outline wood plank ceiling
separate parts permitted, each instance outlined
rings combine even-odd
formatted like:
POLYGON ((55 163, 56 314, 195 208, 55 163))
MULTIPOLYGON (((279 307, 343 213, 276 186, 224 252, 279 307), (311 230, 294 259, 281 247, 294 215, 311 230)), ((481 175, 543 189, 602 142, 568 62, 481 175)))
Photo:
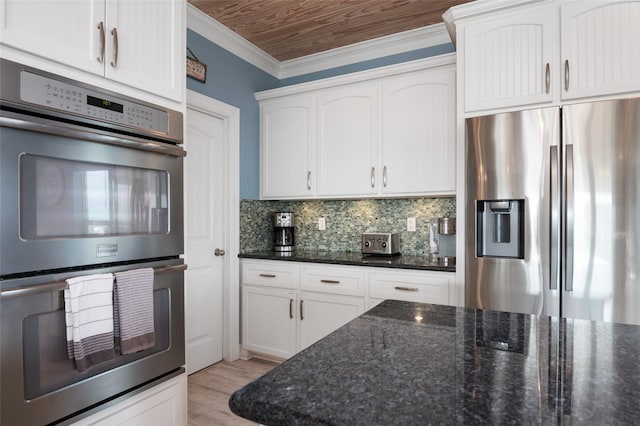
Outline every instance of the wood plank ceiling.
POLYGON ((285 61, 343 46, 442 22, 442 14, 452 6, 469 2, 469 0, 187 0, 191 4, 280 61, 285 61))

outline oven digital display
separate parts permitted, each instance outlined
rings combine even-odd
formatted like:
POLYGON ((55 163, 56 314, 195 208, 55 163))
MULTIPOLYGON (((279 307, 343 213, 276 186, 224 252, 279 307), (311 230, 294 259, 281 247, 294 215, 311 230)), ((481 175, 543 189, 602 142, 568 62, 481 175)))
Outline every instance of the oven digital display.
POLYGON ((88 95, 87 96, 87 103, 90 105, 109 110, 118 112, 123 114, 123 105, 118 103, 88 95))

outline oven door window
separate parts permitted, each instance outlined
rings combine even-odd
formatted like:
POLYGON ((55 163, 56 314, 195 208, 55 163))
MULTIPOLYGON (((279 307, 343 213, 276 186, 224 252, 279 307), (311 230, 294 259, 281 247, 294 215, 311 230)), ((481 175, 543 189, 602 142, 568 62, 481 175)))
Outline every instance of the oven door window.
POLYGON ((25 240, 34 240, 67 237, 71 238, 97 236, 164 234, 169 233, 169 177, 166 171, 70 160, 28 154, 20 155, 20 237, 25 240))

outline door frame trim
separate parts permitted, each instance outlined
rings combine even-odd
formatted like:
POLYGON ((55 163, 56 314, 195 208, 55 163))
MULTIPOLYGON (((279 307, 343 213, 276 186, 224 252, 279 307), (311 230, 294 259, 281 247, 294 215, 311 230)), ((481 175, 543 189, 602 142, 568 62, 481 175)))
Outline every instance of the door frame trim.
POLYGON ((223 123, 223 128, 225 159, 225 179, 226 177, 224 200, 226 208, 224 212, 224 219, 226 231, 224 245, 225 249, 222 291, 223 298, 222 305, 222 321, 223 359, 228 361, 237 360, 240 356, 240 319, 239 262, 238 258, 239 250, 239 151, 240 109, 191 90, 187 90, 187 115, 189 109, 197 111, 221 119, 223 123))

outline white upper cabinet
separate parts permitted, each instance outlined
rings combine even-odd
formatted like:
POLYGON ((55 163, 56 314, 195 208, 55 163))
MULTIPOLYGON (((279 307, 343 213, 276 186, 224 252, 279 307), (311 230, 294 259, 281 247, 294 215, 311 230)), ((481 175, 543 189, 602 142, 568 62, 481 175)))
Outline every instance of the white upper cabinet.
POLYGON ((266 199, 292 199, 319 198, 328 199, 439 195, 455 194, 455 55, 436 57, 345 76, 267 91, 256 94, 261 106, 261 198, 266 199))
POLYGON ((184 90, 183 53, 184 47, 183 4, 180 0, 155 1, 151 0, 95 0, 73 1, 56 0, 42 1, 0 0, 0 9, 2 17, 1 43, 16 49, 109 79, 160 96, 181 102, 184 90))
POLYGON ((261 114, 261 197, 265 199, 272 198, 304 198, 313 195, 315 191, 316 174, 313 163, 313 156, 315 144, 315 96, 307 94, 293 96, 266 101, 260 104, 261 114))
MULTIPOLYGON (((640 91, 640 50, 636 47, 640 36, 640 0, 589 0, 567 1, 532 1, 523 6, 505 7, 498 11, 491 11, 492 4, 501 7, 505 2, 487 3, 482 13, 456 23, 459 39, 458 51, 462 58, 460 66, 464 76, 464 111, 468 113, 507 108, 559 104, 564 100, 602 97, 640 91)), ((475 5, 470 3, 471 11, 475 5)))
POLYGON ((380 176, 382 194, 400 195, 454 193, 455 189, 455 113, 455 70, 453 65, 442 69, 419 71, 405 76, 390 78, 382 82, 382 90, 381 143, 382 153, 380 176))
POLYGON ((558 26, 558 14, 557 7, 506 13, 494 18, 490 16, 465 27, 465 31, 461 48, 464 58, 464 94, 465 112, 493 109, 519 105, 550 103, 553 101, 553 87, 558 84, 557 46, 558 26))
POLYGON ((0 0, 1 32, 0 42, 27 52, 59 62, 96 74, 104 75, 104 60, 100 61, 101 32, 97 26, 105 21, 105 2, 96 0, 76 1, 44 1, 0 0))
POLYGON ((640 1, 587 1, 563 3, 561 7, 561 27, 562 33, 561 44, 563 74, 562 99, 571 99, 640 91, 640 16, 640 1))
POLYGON ((120 0, 108 0, 106 4, 106 30, 107 36, 105 63, 105 77, 175 100, 181 100, 184 82, 184 67, 185 59, 183 55, 185 41, 182 14, 182 0, 146 0, 142 1, 120 0))
POLYGON ((317 196, 359 196, 377 193, 376 180, 377 153, 378 139, 378 86, 374 83, 333 89, 318 95, 318 134, 317 155, 318 173, 317 196))

